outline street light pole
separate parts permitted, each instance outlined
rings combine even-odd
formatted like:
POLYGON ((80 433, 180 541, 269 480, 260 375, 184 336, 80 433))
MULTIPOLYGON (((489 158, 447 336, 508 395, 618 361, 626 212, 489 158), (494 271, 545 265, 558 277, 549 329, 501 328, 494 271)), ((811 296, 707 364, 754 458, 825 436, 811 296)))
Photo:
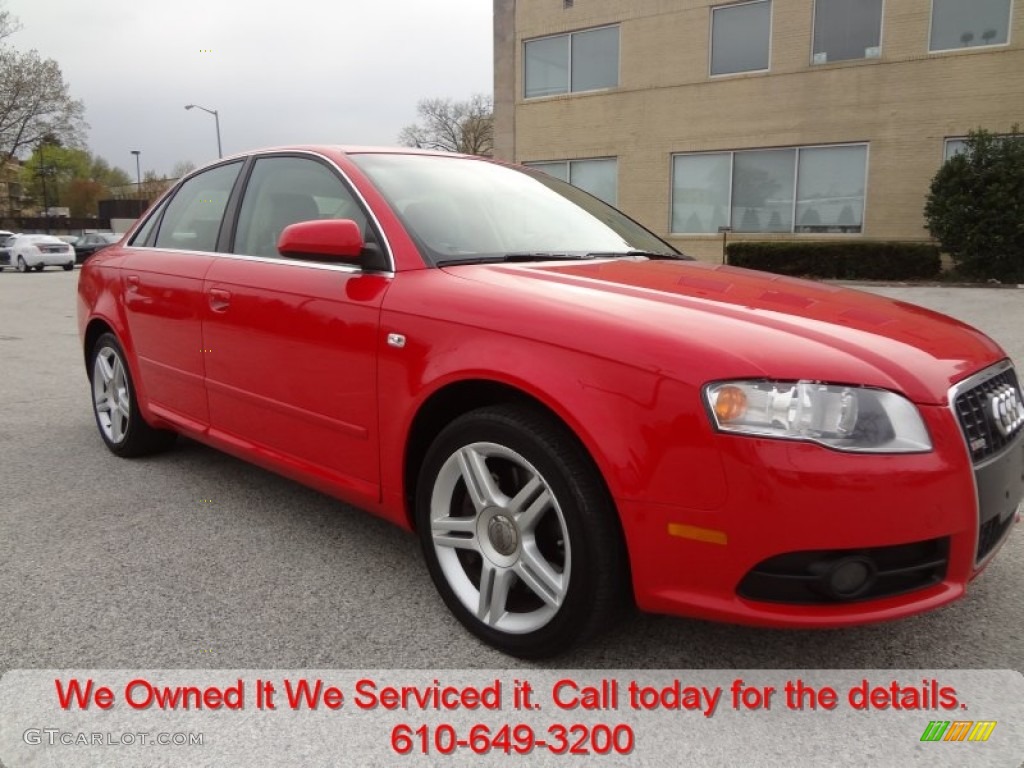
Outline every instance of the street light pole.
POLYGON ((219 124, 219 114, 217 110, 208 109, 199 105, 191 104, 184 106, 187 111, 196 108, 214 116, 215 121, 218 149, 218 158, 222 158, 222 153, 221 136, 219 124))
POLYGON ((42 181, 43 193, 43 200, 45 223, 46 234, 50 235, 50 223, 49 204, 46 183, 47 168, 45 164, 45 157, 44 153, 45 141, 41 141, 39 145, 39 165, 38 170, 42 181))
MULTIPOLYGON (((141 188, 141 169, 140 160, 141 150, 131 150, 130 152, 135 156, 137 167, 137 201, 142 201, 141 188)), ((141 215, 141 202, 137 202, 137 208, 139 209, 136 214, 141 215)))

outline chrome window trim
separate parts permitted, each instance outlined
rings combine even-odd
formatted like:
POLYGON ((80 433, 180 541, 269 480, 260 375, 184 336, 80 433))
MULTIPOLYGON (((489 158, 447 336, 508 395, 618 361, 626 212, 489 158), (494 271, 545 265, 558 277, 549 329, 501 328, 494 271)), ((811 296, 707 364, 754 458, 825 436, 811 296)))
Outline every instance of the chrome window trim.
MULTIPOLYGON (((368 271, 360 267, 312 262, 284 257, 261 257, 215 251, 192 251, 184 249, 173 249, 150 246, 126 244, 126 248, 145 250, 158 250, 170 252, 199 253, 272 263, 301 264, 340 271, 394 276, 396 270, 392 247, 389 238, 376 214, 362 193, 352 181, 351 177, 330 157, 320 152, 306 149, 278 149, 230 158, 229 160, 255 161, 262 158, 304 155, 321 159, 337 172, 367 213, 382 241, 383 250, 390 269, 385 271, 368 271)), ((207 169, 203 168, 185 177, 173 188, 174 190, 192 176, 207 169)), ((154 216, 163 201, 163 196, 154 207, 154 216)), ((207 166, 211 169, 223 163, 207 166)), ((131 237, 135 237, 135 231, 131 231, 131 237)), ((144 220, 139 227, 145 226, 144 220)))
POLYGON ((219 258, 292 266, 297 266, 322 270, 342 272, 357 275, 376 275, 384 277, 393 278, 395 274, 394 270, 384 271, 367 270, 361 267, 347 264, 325 263, 297 258, 253 256, 244 254, 223 253, 217 252, 212 254, 219 258))
MULTIPOLYGON (((208 251, 196 251, 184 249, 175 249, 134 246, 125 246, 130 249, 147 250, 158 250, 170 253, 178 253, 263 263, 287 266, 293 266, 346 273, 356 275, 375 275, 388 278, 394 278, 395 271, 367 270, 358 266, 348 264, 330 263, 285 257, 269 257, 208 251)), ((203 280, 207 279, 204 275, 203 280)))

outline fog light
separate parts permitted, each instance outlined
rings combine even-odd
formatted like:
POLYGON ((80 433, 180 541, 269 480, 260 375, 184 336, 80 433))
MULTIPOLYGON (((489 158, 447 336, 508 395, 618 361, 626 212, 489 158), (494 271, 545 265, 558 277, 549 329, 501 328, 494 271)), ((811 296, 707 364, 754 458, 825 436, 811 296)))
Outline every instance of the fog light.
POLYGON ((835 562, 824 575, 822 580, 825 587, 836 599, 853 599, 868 590, 874 580, 876 569, 873 561, 865 557, 848 557, 835 562))

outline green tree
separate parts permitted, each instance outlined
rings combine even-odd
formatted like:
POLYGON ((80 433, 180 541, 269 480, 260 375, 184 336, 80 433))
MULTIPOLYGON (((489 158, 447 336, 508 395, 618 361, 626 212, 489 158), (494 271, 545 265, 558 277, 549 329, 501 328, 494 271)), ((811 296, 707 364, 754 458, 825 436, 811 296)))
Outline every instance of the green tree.
POLYGON ((22 167, 22 183, 27 193, 39 206, 43 208, 45 186, 45 201, 51 206, 70 207, 72 216, 88 216, 97 214, 99 200, 113 197, 113 189, 127 187, 134 192, 135 186, 126 172, 118 168, 112 168, 103 157, 94 157, 88 150, 62 146, 54 136, 48 136, 39 143, 22 167))
POLYGON ((963 152, 948 159, 933 179, 924 211, 928 229, 953 260, 958 272, 971 279, 994 279, 1006 282, 1024 282, 1024 136, 1016 124, 1009 134, 997 135, 981 129, 970 134, 963 152))

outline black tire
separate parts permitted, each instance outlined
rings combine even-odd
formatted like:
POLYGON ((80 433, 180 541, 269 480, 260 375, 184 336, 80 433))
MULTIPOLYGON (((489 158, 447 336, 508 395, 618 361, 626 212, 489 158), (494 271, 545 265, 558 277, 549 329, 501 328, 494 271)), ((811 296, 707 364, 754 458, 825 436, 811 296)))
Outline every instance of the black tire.
POLYGON ((17 270, 22 273, 28 273, 31 269, 20 255, 17 259, 17 270))
POLYGON ((126 364, 123 349, 114 335, 110 333, 103 333, 96 341, 89 353, 88 373, 93 397, 93 410, 100 436, 111 451, 121 457, 128 458, 154 454, 168 449, 175 443, 176 433, 151 427, 143 418, 139 409, 130 370, 126 364), (106 385, 96 381, 97 374, 106 379, 97 367, 97 360, 102 356, 110 365, 110 370, 114 372, 106 385), (113 415, 104 420, 104 413, 113 414, 116 409, 120 427, 114 428, 113 415), (127 426, 123 425, 124 412, 115 406, 115 402, 124 404, 127 415, 127 426), (100 406, 103 392, 110 392, 105 409, 100 406), (109 382, 116 382, 117 386, 111 386, 109 382))
POLYGON ((69 271, 73 270, 74 266, 73 264, 64 264, 63 267, 64 271, 69 271))
POLYGON ((436 438, 427 453, 418 478, 415 513, 417 527, 430 575, 450 611, 474 634, 500 651, 522 658, 543 658, 559 654, 609 624, 625 604, 629 583, 627 557, 614 504, 595 465, 575 436, 557 420, 537 408, 508 405, 476 409, 451 422, 436 438), (468 463, 459 464, 460 454, 484 469, 477 476, 497 485, 496 503, 475 502, 465 480, 468 463), (523 499, 519 512, 510 502, 517 494, 523 499), (459 538, 458 547, 446 545, 459 538), (492 597, 481 601, 480 592, 492 597))

